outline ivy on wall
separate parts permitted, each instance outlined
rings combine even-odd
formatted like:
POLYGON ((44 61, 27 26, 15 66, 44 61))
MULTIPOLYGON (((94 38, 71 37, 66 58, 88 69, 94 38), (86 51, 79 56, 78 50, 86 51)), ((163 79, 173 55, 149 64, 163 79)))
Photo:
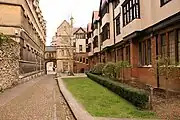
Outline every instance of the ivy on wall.
POLYGON ((0 44, 1 46, 3 42, 7 42, 10 38, 10 37, 5 35, 2 33, 0 33, 0 44))

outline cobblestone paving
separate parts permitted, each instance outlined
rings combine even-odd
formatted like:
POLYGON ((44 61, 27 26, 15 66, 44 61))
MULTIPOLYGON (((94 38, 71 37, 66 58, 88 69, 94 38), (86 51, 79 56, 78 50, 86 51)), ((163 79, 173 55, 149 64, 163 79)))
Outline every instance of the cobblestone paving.
MULTIPOLYGON (((53 79, 53 75, 49 75, 47 76, 41 77, 41 80, 39 80, 31 86, 27 88, 24 92, 21 93, 10 101, 0 107, 0 120, 67 120, 72 117, 73 118, 70 111, 70 109, 68 113, 68 108, 66 104, 62 104, 63 98, 59 92, 58 89, 56 81, 53 79), (60 117, 64 115, 66 117, 60 117)), ((2 95, 4 96, 0 96, 1 97, 6 97, 6 95, 2 95)), ((7 92, 3 93, 6 94, 6 93, 7 92)), ((14 94, 13 91, 12 94, 14 94)))

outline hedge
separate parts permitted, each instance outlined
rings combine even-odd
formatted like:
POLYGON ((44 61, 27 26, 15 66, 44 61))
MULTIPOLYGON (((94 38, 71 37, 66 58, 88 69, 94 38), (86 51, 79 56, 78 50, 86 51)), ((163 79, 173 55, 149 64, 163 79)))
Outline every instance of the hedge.
POLYGON ((113 81, 108 78, 105 78, 101 76, 95 75, 91 73, 86 73, 89 78, 102 85, 110 90, 115 93, 122 97, 136 106, 142 108, 146 108, 148 103, 149 98, 145 91, 131 87, 127 85, 119 83, 120 82, 113 81))

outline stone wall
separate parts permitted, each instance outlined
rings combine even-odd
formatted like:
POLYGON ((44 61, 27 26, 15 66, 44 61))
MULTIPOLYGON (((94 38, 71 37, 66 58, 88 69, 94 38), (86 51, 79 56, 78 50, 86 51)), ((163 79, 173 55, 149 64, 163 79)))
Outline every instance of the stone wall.
MULTIPOLYGON (((19 58, 20 48, 19 44, 12 40, 5 40, 7 41, 0 42, 0 92, 6 90, 4 89, 10 88, 15 85, 18 84, 19 80, 19 58)), ((0 40, 2 41, 1 38, 0 40)))

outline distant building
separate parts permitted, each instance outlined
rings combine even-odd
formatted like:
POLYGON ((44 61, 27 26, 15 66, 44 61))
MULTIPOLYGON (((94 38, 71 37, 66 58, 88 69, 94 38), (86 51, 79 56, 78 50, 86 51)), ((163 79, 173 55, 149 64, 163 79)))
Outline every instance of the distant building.
POLYGON ((88 67, 88 60, 86 50, 86 29, 79 27, 81 28, 75 28, 70 25, 65 19, 57 29, 57 31, 51 43, 51 46, 53 46, 57 48, 57 71, 60 72, 70 71, 71 68, 74 72, 84 72, 88 67))
POLYGON ((56 67, 57 69, 57 51, 56 47, 52 46, 46 46, 45 49, 45 66, 46 72, 47 74, 48 70, 55 70, 56 67))

